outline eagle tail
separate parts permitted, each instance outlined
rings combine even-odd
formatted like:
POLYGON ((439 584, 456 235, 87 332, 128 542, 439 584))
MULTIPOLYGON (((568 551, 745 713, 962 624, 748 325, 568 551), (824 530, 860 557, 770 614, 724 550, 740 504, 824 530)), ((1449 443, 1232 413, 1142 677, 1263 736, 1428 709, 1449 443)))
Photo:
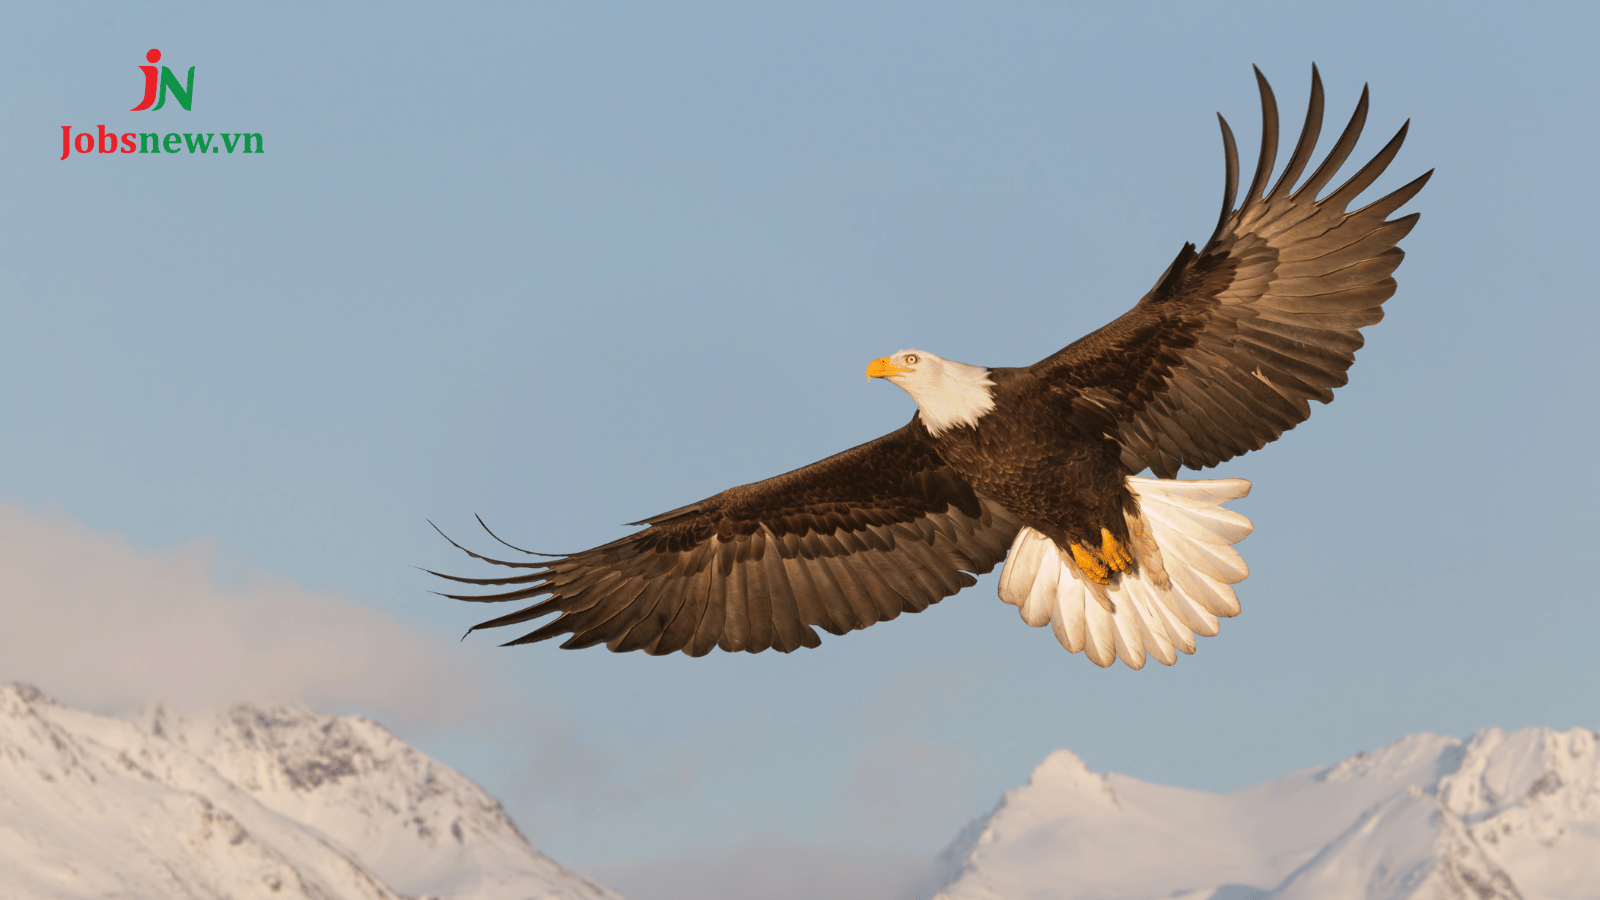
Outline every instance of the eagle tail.
POLYGON ((1248 494, 1250 483, 1244 479, 1178 480, 1129 477, 1128 486, 1138 500, 1141 513, 1127 517, 1137 570, 1115 576, 1110 584, 1099 584, 1079 570, 1071 554, 1032 528, 1023 527, 1013 542, 998 589, 1003 601, 1018 606, 1022 618, 1033 627, 1051 626, 1059 642, 1070 652, 1083 652, 1100 667, 1110 666, 1118 657, 1132 669, 1142 668, 1148 655, 1169 666, 1176 662, 1176 651, 1193 654, 1196 634, 1212 636, 1219 632, 1218 618, 1235 616, 1241 610, 1231 585, 1245 579, 1249 569, 1232 545, 1253 530, 1249 519, 1220 505, 1248 494))

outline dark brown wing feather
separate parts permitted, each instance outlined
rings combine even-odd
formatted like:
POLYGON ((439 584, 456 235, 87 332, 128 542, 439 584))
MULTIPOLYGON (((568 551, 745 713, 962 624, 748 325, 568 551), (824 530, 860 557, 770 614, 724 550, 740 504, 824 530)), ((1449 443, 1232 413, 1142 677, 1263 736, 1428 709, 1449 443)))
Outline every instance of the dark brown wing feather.
POLYGON ((445 577, 461 583, 509 587, 491 595, 445 595, 462 600, 498 602, 547 597, 529 607, 477 625, 474 629, 518 624, 556 613, 559 617, 510 643, 519 644, 570 634, 563 647, 574 648, 604 643, 613 650, 703 655, 715 647, 753 652, 774 648, 784 652, 820 643, 815 626, 838 635, 924 608, 972 584, 1002 560, 1020 524, 1000 506, 979 494, 942 461, 918 418, 902 429, 812 465, 760 482, 733 488, 705 500, 646 520, 647 529, 589 551, 537 561, 503 561, 462 550, 489 563, 529 571, 500 580, 445 577))
POLYGON ((1387 167, 1404 141, 1406 126, 1346 183, 1321 199, 1317 197, 1351 153, 1365 122, 1369 96, 1364 88, 1354 115, 1326 159, 1297 190, 1294 185, 1309 164, 1321 127, 1324 91, 1315 66, 1306 122, 1288 165, 1270 192, 1264 192, 1278 148, 1277 105, 1266 79, 1256 70, 1263 111, 1263 136, 1257 169, 1241 206, 1234 210, 1239 168, 1233 134, 1220 115, 1227 166, 1225 195, 1218 226, 1202 251, 1187 244, 1154 288, 1126 315, 1029 368, 1069 399, 1074 414, 1121 444, 1123 462, 1131 473, 1148 467, 1159 477, 1174 477, 1181 466, 1203 469, 1262 446, 1309 417, 1309 399, 1330 403, 1363 341, 1360 329, 1383 318, 1382 304, 1396 290, 1392 273, 1405 255, 1396 245, 1417 222, 1418 213, 1387 221, 1386 217, 1422 189, 1432 171, 1353 213, 1344 211, 1387 167))

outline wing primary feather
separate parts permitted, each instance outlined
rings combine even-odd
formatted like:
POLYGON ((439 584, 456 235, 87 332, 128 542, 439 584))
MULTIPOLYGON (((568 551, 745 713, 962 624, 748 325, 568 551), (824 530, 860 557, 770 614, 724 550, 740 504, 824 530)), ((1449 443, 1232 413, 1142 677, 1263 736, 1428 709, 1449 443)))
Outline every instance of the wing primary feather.
MULTIPOLYGON (((592 617, 586 617, 585 613, 591 611, 592 605, 583 612, 575 613, 561 609, 562 615, 533 631, 500 646, 510 646, 541 641, 569 632, 573 634, 575 640, 578 633, 592 617)), ((617 584, 610 585, 600 601, 604 602, 619 593, 630 589, 635 585, 620 580, 617 584)), ((551 605, 552 601, 547 601, 540 606, 551 605)), ((637 581, 637 586, 642 589, 643 583, 637 581)))
POLYGON ((1319 136, 1323 118, 1325 101, 1323 86, 1317 66, 1313 62, 1311 91, 1305 122, 1295 148, 1284 171, 1272 189, 1270 196, 1276 196, 1281 191, 1292 191, 1294 184, 1309 163, 1319 136))
POLYGON ((539 584, 526 588, 493 595, 456 595, 439 592, 430 592, 448 599, 470 602, 505 602, 525 600, 544 594, 556 593, 551 587, 545 584, 539 584))
POLYGON ((1342 210, 1362 191, 1366 189, 1387 167, 1401 148, 1409 129, 1409 120, 1407 120, 1385 146, 1365 165, 1346 182, 1337 189, 1324 201, 1334 208, 1342 210))
POLYGON ((1253 67, 1260 95, 1262 110, 1262 137, 1257 165, 1250 188, 1245 199, 1246 204, 1253 204, 1260 200, 1267 181, 1275 164, 1279 135, 1279 119, 1275 96, 1266 78, 1258 67, 1253 67))
POLYGON ((538 607, 559 607, 560 611, 571 613, 586 610, 624 582, 624 577, 614 572, 602 572, 597 577, 584 580, 581 586, 569 590, 548 584, 537 585, 518 591, 495 595, 472 597, 451 597, 478 602, 496 602, 525 600, 543 594, 550 594, 549 599, 539 602, 538 607))
POLYGON ((1422 175, 1398 189, 1349 214, 1351 217, 1362 216, 1374 216, 1383 217, 1394 211, 1408 201, 1426 185, 1435 171, 1431 169, 1422 175))
MULTIPOLYGON (((486 586, 491 586, 515 584, 524 584, 545 581, 549 572, 539 572, 508 578, 491 579, 485 578, 471 578, 449 575, 426 569, 419 569, 428 574, 458 583, 486 586)), ((476 600, 498 601, 505 598, 497 595, 470 598, 476 600)), ((450 595, 440 594, 440 596, 452 596, 450 595)))
MULTIPOLYGON (((1323 258, 1323 271, 1315 275, 1283 276, 1274 286, 1274 293, 1286 296, 1314 297, 1332 294, 1345 290, 1365 288, 1391 275, 1403 260, 1405 254, 1399 247, 1391 247, 1371 256, 1354 261, 1348 260, 1349 254, 1340 254, 1333 259, 1323 258)), ((1238 327, 1253 325, 1255 320, 1241 318, 1238 327)))
POLYGON ((489 534, 492 538, 503 545, 528 555, 548 557, 558 557, 563 554, 551 554, 525 550, 525 549, 510 544, 502 539, 488 527, 480 515, 474 514, 476 519, 485 532, 489 534))
POLYGON ((654 601, 650 608, 641 612, 624 634, 607 643, 611 650, 619 652, 643 649, 652 655, 659 655, 658 647, 669 628, 690 601, 700 560, 707 546, 702 544, 687 553, 679 553, 677 562, 668 574, 660 577, 665 583, 660 591, 654 594, 654 601))
POLYGON ((556 606, 557 601, 553 598, 512 613, 474 625, 469 629, 468 634, 481 629, 500 627, 513 624, 518 624, 562 611, 556 606))
POLYGON ((1228 220, 1233 211, 1238 188, 1239 168, 1236 143, 1232 131, 1225 118, 1219 112, 1218 119, 1224 143, 1225 161, 1225 185, 1223 202, 1217 225, 1207 244, 1217 241, 1224 232, 1228 220))
MULTIPOLYGON (((1281 338, 1302 343, 1340 354, 1347 366, 1353 358, 1353 352, 1361 348, 1365 342, 1360 332, 1329 330, 1299 321, 1283 322, 1272 317, 1273 310, 1263 310, 1265 314, 1249 321, 1249 329, 1269 333, 1281 338)), ((1381 318, 1382 308, 1378 307, 1373 310, 1374 315, 1362 321, 1360 325, 1367 325, 1381 318)))
MULTIPOLYGON (((1319 256, 1304 258, 1303 262, 1312 262, 1336 253, 1342 256, 1371 256, 1396 245, 1416 226, 1421 213, 1412 213, 1380 224, 1365 233, 1357 233, 1348 237, 1338 236, 1329 237, 1332 232, 1322 235, 1330 240, 1348 241, 1338 246, 1327 246, 1320 242, 1316 250, 1319 256)), ((1257 303, 1267 303, 1277 295, 1268 294, 1257 303)), ((1388 299, 1386 295, 1378 299, 1378 303, 1388 299)))
POLYGON ((636 604, 648 600, 655 582, 642 577, 634 577, 625 580, 621 586, 587 609, 576 613, 570 612, 546 626, 562 626, 573 633, 573 637, 566 643, 575 648, 592 646, 608 641, 623 625, 631 625, 636 604))
POLYGON ((1305 195, 1312 201, 1316 201, 1317 195, 1343 164, 1353 150, 1364 126, 1369 104, 1369 88, 1364 84, 1360 99, 1349 122, 1329 154, 1309 179, 1290 198, 1297 199, 1305 195))
POLYGON ((473 558, 499 566, 517 568, 544 568, 546 564, 534 562, 510 562, 487 557, 470 550, 456 542, 429 520, 429 524, 450 544, 473 558))
POLYGON ((1366 285, 1307 296, 1275 295, 1263 298, 1259 304, 1265 309, 1270 309, 1285 313, 1329 313, 1362 311, 1379 307, 1394 294, 1396 282, 1391 275, 1366 285))
POLYGON ((558 623, 553 622, 542 628, 501 644, 498 646, 505 647, 523 645, 543 641, 564 633, 566 629, 558 628, 551 629, 558 623))
POLYGON ((643 648, 657 641, 681 601, 685 585, 683 580, 676 577, 652 581, 650 588, 630 607, 605 625, 605 632, 610 635, 605 642, 612 652, 627 652, 643 648))

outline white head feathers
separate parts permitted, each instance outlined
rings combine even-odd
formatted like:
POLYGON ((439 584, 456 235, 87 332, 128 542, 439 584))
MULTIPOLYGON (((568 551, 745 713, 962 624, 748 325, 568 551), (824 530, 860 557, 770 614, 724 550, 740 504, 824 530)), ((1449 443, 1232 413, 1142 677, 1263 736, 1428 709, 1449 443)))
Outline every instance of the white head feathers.
POLYGON ((940 358, 923 351, 905 350, 873 362, 867 370, 869 376, 885 378, 911 394, 920 407, 923 424, 934 437, 951 428, 962 425, 975 426, 979 418, 995 408, 989 369, 940 358))

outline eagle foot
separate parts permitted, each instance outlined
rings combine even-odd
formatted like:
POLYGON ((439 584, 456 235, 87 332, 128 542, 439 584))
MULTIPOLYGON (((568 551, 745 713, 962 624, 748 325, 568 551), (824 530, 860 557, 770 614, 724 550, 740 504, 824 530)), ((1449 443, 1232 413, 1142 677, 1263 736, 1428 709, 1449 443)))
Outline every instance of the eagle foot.
POLYGON ((1134 561, 1126 546, 1117 540, 1108 529, 1102 527, 1102 548, 1100 554, 1110 568, 1118 572, 1132 572, 1134 565, 1134 561))
POLYGON ((1133 571, 1134 561, 1126 546, 1116 539, 1108 529, 1102 528, 1102 546, 1098 550, 1087 548, 1075 543, 1070 548, 1074 561, 1086 577, 1099 585, 1109 585, 1114 574, 1133 571))
POLYGON ((1097 553, 1075 543, 1069 546, 1075 563, 1085 576, 1097 584, 1106 585, 1110 584, 1110 571, 1097 553))

